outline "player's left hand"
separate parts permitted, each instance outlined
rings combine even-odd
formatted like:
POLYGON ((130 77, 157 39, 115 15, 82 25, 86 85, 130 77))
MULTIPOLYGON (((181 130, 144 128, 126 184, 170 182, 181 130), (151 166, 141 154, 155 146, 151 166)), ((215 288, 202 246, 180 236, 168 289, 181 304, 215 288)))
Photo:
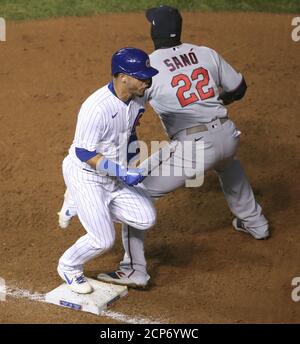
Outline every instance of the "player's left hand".
POLYGON ((125 176, 121 176, 119 177, 123 182, 129 186, 137 185, 139 183, 143 181, 145 177, 143 174, 145 170, 146 169, 140 168, 129 168, 127 171, 125 176))

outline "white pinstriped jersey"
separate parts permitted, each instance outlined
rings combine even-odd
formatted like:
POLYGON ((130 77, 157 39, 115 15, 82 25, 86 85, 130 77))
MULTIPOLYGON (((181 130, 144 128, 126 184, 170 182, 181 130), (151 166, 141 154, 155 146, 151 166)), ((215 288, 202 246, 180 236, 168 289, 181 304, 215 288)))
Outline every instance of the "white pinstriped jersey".
POLYGON ((240 83, 242 79, 242 75, 234 70, 218 53, 207 47, 184 43, 178 46, 156 50, 149 55, 151 65, 155 68, 159 70, 159 74, 153 78, 153 82, 151 88, 146 91, 146 96, 154 110, 158 114, 167 133, 171 136, 183 129, 194 126, 198 123, 202 123, 209 122, 218 118, 226 117, 227 113, 227 109, 218 98, 219 94, 218 87, 222 87, 226 91, 234 90, 240 83))
POLYGON ((69 151, 70 156, 75 163, 86 169, 91 170, 90 165, 79 160, 75 152, 75 148, 82 148, 91 151, 95 151, 120 164, 125 165, 127 157, 127 145, 128 139, 140 117, 144 111, 144 98, 140 97, 134 98, 127 104, 120 100, 115 94, 111 83, 94 92, 90 97, 88 97, 81 107, 78 116, 74 140, 69 151))

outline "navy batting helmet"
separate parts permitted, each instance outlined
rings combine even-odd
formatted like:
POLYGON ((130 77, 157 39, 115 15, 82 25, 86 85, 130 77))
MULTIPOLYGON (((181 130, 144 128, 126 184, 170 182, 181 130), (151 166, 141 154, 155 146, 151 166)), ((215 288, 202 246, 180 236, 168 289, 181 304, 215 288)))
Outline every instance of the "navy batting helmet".
POLYGON ((113 76, 117 73, 123 73, 131 76, 135 78, 144 80, 149 79, 158 74, 158 70, 150 66, 150 62, 149 57, 147 53, 140 49, 128 47, 127 48, 123 48, 117 51, 112 57, 111 66, 113 76))

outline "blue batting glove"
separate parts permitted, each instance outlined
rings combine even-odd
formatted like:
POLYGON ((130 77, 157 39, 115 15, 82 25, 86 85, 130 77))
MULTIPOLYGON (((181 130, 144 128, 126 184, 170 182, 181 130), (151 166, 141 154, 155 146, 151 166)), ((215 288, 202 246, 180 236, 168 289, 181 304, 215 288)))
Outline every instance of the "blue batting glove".
POLYGON ((137 185, 138 183, 142 182, 145 177, 143 174, 144 170, 145 169, 139 168, 129 168, 127 171, 126 176, 121 176, 120 179, 129 186, 137 185))
POLYGON ((117 177, 125 183, 130 186, 136 185, 142 181, 145 177, 142 173, 146 170, 145 169, 139 168, 131 168, 127 169, 127 168, 116 163, 106 158, 103 158, 97 163, 96 170, 103 173, 103 172, 110 176, 114 176, 117 177))

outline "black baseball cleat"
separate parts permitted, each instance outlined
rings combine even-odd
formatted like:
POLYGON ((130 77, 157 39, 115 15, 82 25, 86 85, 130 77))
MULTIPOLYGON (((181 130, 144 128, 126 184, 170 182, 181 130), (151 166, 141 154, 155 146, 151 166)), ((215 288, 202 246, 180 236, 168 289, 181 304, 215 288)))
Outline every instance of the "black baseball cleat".
POLYGON ((116 271, 104 273, 100 273, 97 277, 98 280, 104 282, 120 285, 123 285, 134 288, 146 288, 151 276, 142 274, 134 270, 130 270, 126 272, 122 270, 118 270, 116 271))
POLYGON ((246 227, 242 220, 237 218, 235 218, 234 220, 233 218, 232 224, 235 229, 235 230, 249 234, 258 240, 267 239, 269 236, 269 231, 267 227, 265 226, 258 227, 254 228, 246 227))

